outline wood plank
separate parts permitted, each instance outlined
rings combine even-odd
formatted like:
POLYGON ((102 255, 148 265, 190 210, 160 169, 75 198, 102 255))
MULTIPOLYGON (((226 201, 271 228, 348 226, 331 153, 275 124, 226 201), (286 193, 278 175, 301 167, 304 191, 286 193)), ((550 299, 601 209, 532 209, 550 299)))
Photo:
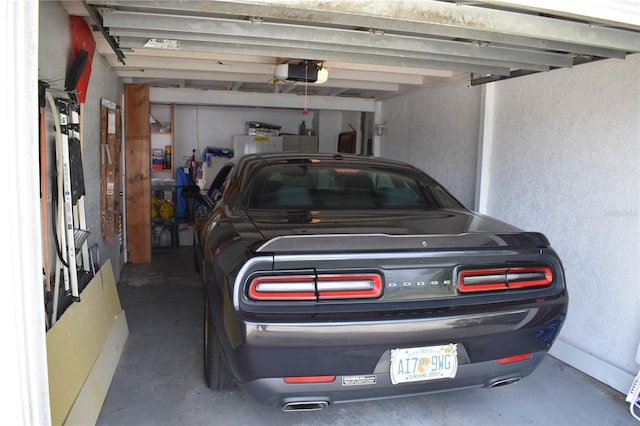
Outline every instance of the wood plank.
POLYGON ((148 85, 125 85, 125 142, 126 146, 125 159, 126 167, 125 171, 127 214, 127 235, 130 258, 131 263, 151 263, 151 200, 150 161, 151 155, 149 118, 150 114, 149 91, 148 85))
POLYGON ((96 361, 107 339, 115 319, 122 311, 110 260, 107 260, 81 294, 81 302, 73 303, 46 334, 50 402, 52 425, 62 425, 96 361))
POLYGON ((120 244, 121 224, 121 217, 122 210, 120 200, 120 166, 121 144, 120 132, 121 121, 120 117, 121 111, 119 107, 114 104, 113 109, 103 103, 101 107, 100 147, 101 196, 100 200, 101 212, 101 235, 108 243, 114 243, 114 236, 118 233, 120 244))
POLYGON ((108 161, 106 150, 107 139, 108 109, 105 105, 101 105, 100 145, 100 154, 101 158, 100 169, 100 189, 101 187, 100 196, 101 228, 101 236, 106 239, 107 242, 112 243, 109 239, 107 231, 107 223, 110 219, 107 213, 106 188, 107 163, 108 161))
POLYGON ((356 150, 356 131, 350 131, 348 132, 343 132, 339 134, 338 147, 338 153, 344 153, 355 154, 356 150))
POLYGON ((116 167, 118 160, 116 146, 116 110, 109 110, 108 117, 107 143, 106 149, 107 153, 106 164, 106 214, 107 218, 106 227, 106 234, 105 239, 110 243, 114 243, 114 219, 116 192, 115 186, 117 179, 115 173, 116 167))
POLYGON ((99 355, 79 393, 65 421, 65 425, 95 425, 101 410, 120 358, 129 334, 125 311, 123 309, 116 317, 108 336, 99 355))
POLYGON ((121 108, 116 105, 116 124, 115 147, 116 166, 115 169, 115 181, 114 183, 115 187, 114 191, 116 195, 114 206, 115 214, 115 218, 114 227, 115 231, 119 236, 119 247, 121 247, 122 241, 122 211, 121 180, 121 151, 122 147, 121 132, 121 108))

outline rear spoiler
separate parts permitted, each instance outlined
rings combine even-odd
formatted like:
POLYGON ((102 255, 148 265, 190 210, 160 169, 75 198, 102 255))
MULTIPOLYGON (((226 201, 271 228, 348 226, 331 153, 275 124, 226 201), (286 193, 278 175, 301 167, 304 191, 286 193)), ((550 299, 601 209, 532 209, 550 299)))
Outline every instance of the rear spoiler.
POLYGON ((300 253, 318 252, 377 251, 451 249, 486 248, 523 247, 545 248, 549 247, 549 242, 543 234, 535 232, 520 232, 495 234, 485 233, 466 233, 455 235, 404 235, 370 234, 294 235, 277 237, 265 242, 254 251, 261 253, 291 252, 300 253))

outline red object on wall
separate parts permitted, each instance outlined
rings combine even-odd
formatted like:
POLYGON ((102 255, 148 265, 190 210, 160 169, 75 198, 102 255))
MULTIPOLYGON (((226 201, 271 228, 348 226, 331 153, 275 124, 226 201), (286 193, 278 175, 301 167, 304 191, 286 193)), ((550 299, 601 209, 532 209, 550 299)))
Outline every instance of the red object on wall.
POLYGON ((91 71, 91 66, 96 44, 89 26, 85 20, 79 16, 70 16, 73 34, 73 46, 72 53, 75 59, 81 50, 84 50, 88 55, 85 65, 75 87, 77 94, 78 101, 81 103, 85 102, 91 71))

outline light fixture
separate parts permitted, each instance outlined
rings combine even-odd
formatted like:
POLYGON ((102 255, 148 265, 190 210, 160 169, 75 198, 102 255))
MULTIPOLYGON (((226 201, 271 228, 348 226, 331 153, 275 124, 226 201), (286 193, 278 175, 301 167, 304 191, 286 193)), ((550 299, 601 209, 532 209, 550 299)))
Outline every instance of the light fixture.
POLYGON ((315 82, 315 84, 320 84, 325 83, 328 79, 328 71, 326 68, 322 68, 318 70, 317 74, 317 78, 315 82))

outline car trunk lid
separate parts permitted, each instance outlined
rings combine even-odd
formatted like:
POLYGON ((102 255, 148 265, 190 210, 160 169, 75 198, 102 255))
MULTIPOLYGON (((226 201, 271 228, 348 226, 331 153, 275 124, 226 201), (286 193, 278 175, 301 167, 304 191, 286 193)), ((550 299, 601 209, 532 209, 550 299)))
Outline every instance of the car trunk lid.
POLYGON ((384 251, 438 249, 500 247, 547 247, 548 243, 545 237, 538 233, 522 232, 516 228, 484 216, 463 210, 449 209, 438 209, 426 211, 399 210, 395 211, 312 211, 300 212, 250 211, 248 216, 263 237, 261 241, 255 240, 251 245, 256 252, 268 252, 272 253, 289 252, 384 251))

